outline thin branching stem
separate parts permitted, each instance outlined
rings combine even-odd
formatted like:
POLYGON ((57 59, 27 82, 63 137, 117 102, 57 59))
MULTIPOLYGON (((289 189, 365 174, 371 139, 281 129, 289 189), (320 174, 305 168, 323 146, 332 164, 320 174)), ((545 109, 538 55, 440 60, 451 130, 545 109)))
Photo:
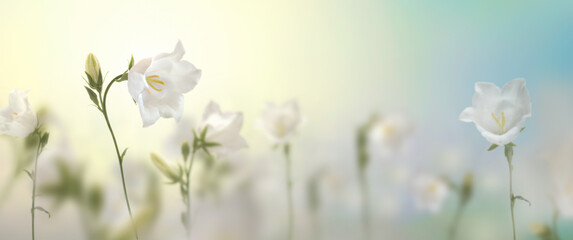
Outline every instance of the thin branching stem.
POLYGON ((118 160, 121 176, 124 195, 131 222, 136 239, 139 239, 136 226, 134 221, 132 212, 128 196, 125 179, 123 167, 123 161, 117 142, 116 138, 110 123, 109 118, 107 111, 107 96, 108 92, 112 85, 118 79, 113 79, 107 86, 102 99, 101 92, 100 95, 100 100, 102 108, 101 110, 103 114, 112 137, 115 148, 116 153, 118 160))
POLYGON ((36 194, 36 180, 37 172, 38 158, 41 151, 42 139, 41 135, 37 130, 36 133, 38 137, 38 144, 36 153, 34 161, 34 170, 32 174, 31 175, 33 183, 32 197, 31 216, 31 222, 32 240, 36 239, 35 238, 35 212, 36 208, 35 204, 36 194))

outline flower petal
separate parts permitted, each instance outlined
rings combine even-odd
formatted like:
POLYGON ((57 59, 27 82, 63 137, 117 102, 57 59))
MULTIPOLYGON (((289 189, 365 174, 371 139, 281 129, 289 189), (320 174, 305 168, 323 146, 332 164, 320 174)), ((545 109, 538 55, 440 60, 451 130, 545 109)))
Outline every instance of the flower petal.
POLYGON ((140 113, 143 123, 143 127, 147 127, 153 124, 158 120, 160 116, 159 112, 157 108, 153 106, 147 106, 147 104, 144 100, 143 94, 140 94, 136 100, 137 103, 139 107, 140 113))
POLYGON ((472 107, 466 107, 462 112, 459 117, 460 120, 464 122, 473 122, 474 120, 474 115, 475 109, 472 107))

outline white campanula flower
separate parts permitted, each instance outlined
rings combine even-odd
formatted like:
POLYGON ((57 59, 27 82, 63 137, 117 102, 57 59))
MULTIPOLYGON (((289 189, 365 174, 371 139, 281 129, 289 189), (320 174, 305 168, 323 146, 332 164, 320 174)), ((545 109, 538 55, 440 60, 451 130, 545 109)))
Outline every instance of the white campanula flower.
POLYGON ((15 89, 10 93, 9 100, 9 106, 1 110, 0 111, 0 133, 17 137, 25 137, 32 133, 37 126, 38 122, 36 114, 33 110, 27 98, 29 91, 20 91, 19 89, 15 89))
POLYGON ((216 146, 208 146, 208 151, 219 155, 223 155, 234 152, 242 148, 246 148, 248 146, 244 138, 240 134, 243 123, 243 115, 239 112, 222 112, 218 104, 212 101, 206 106, 203 114, 203 118, 196 131, 198 135, 207 127, 205 138, 202 140, 206 143, 216 143, 216 146))
POLYGON ((531 106, 529 93, 526 88, 524 79, 515 79, 505 84, 502 89, 492 83, 482 82, 475 83, 475 93, 472 100, 472 107, 465 108, 459 117, 461 121, 468 122, 474 122, 476 127, 481 133, 490 143, 498 145, 505 145, 513 141, 519 134, 523 126, 525 119, 531 116, 531 106))
POLYGON ((297 101, 292 100, 281 105, 277 105, 273 103, 267 103, 263 111, 261 120, 259 121, 260 126, 270 140, 277 144, 282 144, 287 143, 294 134, 299 126, 302 122, 302 118, 297 101))
POLYGON ((412 184, 412 190, 415 196, 415 201, 418 208, 423 210, 427 210, 434 213, 439 212, 447 195, 449 191, 449 187, 445 180, 436 176, 429 175, 425 174, 420 174, 413 179, 412 184))
POLYGON ((146 58, 141 60, 132 67, 128 74, 128 88, 132 97, 138 104, 144 127, 154 124, 160 117, 167 118, 174 118, 178 121, 180 120, 183 112, 184 99, 183 94, 192 90, 198 82, 201 76, 201 71, 189 62, 181 59, 185 52, 180 40, 176 45, 173 53, 162 53, 152 58, 146 58))
POLYGON ((404 114, 398 113, 396 112, 377 118, 373 123, 370 129, 369 136, 369 148, 373 153, 376 156, 383 158, 392 157, 401 151, 405 142, 412 133, 414 129, 414 123, 409 117, 404 114))

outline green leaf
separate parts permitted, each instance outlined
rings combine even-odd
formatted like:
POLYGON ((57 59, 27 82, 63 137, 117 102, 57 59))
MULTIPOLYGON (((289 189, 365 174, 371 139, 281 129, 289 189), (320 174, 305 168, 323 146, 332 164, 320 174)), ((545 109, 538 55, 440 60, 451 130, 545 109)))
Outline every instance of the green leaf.
POLYGON ((123 163, 123 160, 128 149, 129 148, 125 148, 121 155, 121 160, 123 163))
POLYGON ((212 142, 206 142, 205 144, 204 142, 204 147, 208 147, 206 148, 220 146, 222 145, 220 143, 212 142))
POLYGON ((50 219, 51 217, 51 216, 50 212, 43 208, 43 207, 38 206, 34 208, 36 209, 34 210, 38 210, 43 212, 47 214, 50 219))
POLYGON ((98 69, 98 78, 96 84, 96 90, 99 92, 101 92, 103 84, 102 73, 101 74, 101 69, 98 69))
POLYGON ((492 144, 487 150, 487 151, 491 151, 497 148, 499 146, 496 144, 492 144))
POLYGON ((100 107, 99 102, 97 96, 95 92, 89 88, 87 87, 85 87, 86 91, 87 91, 90 98, 92 102, 98 106, 99 109, 100 107))
POLYGON ((526 128, 527 127, 522 127, 520 130, 520 132, 523 132, 526 128))
POLYGON ((530 206, 531 206, 531 202, 522 196, 518 195, 519 196, 514 196, 513 199, 516 200, 521 200, 528 203, 529 205, 530 206))
POLYGON ((131 57, 128 68, 129 71, 133 66, 134 64, 134 59, 132 54, 131 57))
POLYGON ((207 133, 208 127, 208 125, 204 127, 201 133, 200 138, 200 139, 204 141, 207 133))
POLYGON ((95 89, 96 87, 96 83, 92 77, 88 72, 85 72, 86 75, 88 79, 88 83, 90 87, 90 88, 95 89))
POLYGON ((31 178, 29 179, 34 180, 33 174, 29 171, 25 169, 23 171, 27 173, 27 175, 31 178))

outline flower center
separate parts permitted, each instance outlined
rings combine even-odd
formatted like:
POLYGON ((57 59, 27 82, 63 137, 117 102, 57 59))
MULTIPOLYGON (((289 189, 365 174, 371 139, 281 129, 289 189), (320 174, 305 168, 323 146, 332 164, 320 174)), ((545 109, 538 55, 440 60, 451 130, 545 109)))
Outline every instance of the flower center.
POLYGON ((18 115, 18 113, 17 112, 13 112, 12 115, 10 115, 11 120, 14 120, 14 117, 18 115))
POLYGON ((286 126, 284 122, 282 121, 278 121, 277 123, 276 121, 275 128, 276 130, 278 135, 282 137, 283 136, 286 134, 286 126))
POLYGON ((505 116, 504 111, 501 111, 501 119, 497 117, 496 116, 493 112, 491 114, 494 120, 495 120, 499 127, 501 131, 500 134, 504 134, 505 132, 505 128, 506 120, 505 116))
MULTIPOLYGON (((164 90, 162 89, 157 87, 156 85, 162 85, 163 87, 167 85, 166 84, 165 82, 160 80, 158 75, 152 75, 147 77, 146 76, 146 81, 150 87, 156 91, 160 92, 164 90)), ((147 89, 149 93, 152 93, 148 90, 150 89, 147 89)))

